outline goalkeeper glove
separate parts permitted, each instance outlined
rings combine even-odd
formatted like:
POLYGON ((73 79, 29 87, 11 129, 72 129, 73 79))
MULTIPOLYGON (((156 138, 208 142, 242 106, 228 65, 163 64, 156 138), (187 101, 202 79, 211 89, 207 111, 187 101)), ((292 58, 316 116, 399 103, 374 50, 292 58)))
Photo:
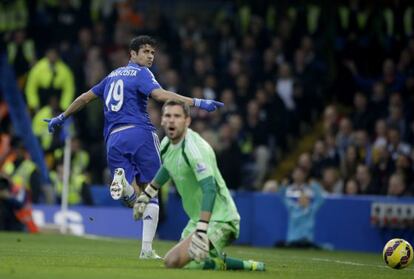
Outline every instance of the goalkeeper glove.
POLYGON ((194 106, 207 111, 210 112, 215 111, 218 107, 222 107, 224 104, 221 102, 216 101, 212 100, 208 100, 204 99, 193 98, 193 102, 194 106))
POLYGON ((134 220, 138 220, 141 219, 144 213, 145 209, 151 198, 152 198, 156 197, 158 192, 158 188, 157 188, 151 184, 149 184, 142 192, 137 199, 133 207, 133 214, 134 220))
POLYGON ((199 262, 203 260, 208 257, 209 253, 209 240, 207 236, 207 230, 209 222, 201 220, 197 223, 196 231, 193 233, 188 251, 190 258, 191 258, 196 261, 199 262))
POLYGON ((48 127, 49 133, 53 133, 57 127, 59 127, 64 124, 65 118, 63 113, 58 116, 50 119, 43 119, 44 121, 48 123, 48 127))

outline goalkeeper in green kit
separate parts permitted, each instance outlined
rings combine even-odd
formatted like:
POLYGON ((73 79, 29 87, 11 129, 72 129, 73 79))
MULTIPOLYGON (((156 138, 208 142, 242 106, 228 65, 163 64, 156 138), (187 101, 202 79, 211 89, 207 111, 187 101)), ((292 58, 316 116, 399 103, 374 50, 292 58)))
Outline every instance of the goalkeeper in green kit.
POLYGON ((210 145, 197 133, 188 128, 191 122, 189 106, 180 101, 166 101, 162 109, 162 125, 165 131, 166 135, 161 144, 160 149, 163 164, 153 180, 138 197, 134 206, 134 219, 141 219, 146 206, 152 197, 156 196, 160 187, 166 183, 169 179, 173 180, 182 199, 184 209, 190 220, 182 233, 181 241, 165 254, 165 267, 172 268, 211 269, 222 270, 242 270, 265 271, 265 263, 249 260, 242 260, 224 256, 223 249, 238 237, 240 218, 237 209, 225 183, 218 169, 214 152, 210 145))

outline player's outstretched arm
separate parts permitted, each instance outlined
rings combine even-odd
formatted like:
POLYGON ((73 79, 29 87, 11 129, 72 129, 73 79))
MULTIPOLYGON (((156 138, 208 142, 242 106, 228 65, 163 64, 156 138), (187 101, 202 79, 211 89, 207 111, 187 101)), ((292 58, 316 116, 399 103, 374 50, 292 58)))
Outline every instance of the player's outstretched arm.
POLYGON ((48 129, 50 133, 53 133, 56 128, 62 125, 66 119, 74 113, 80 110, 84 107, 90 102, 95 99, 98 98, 91 90, 89 90, 78 97, 72 102, 66 110, 66 111, 62 113, 58 116, 51 119, 44 119, 44 121, 48 123, 48 129))
POLYGON ((216 100, 211 100, 192 98, 186 97, 167 90, 160 88, 156 88, 151 92, 151 96, 156 100, 160 102, 164 102, 171 99, 180 101, 184 102, 190 106, 194 106, 199 108, 210 112, 215 110, 224 105, 222 102, 214 101, 216 100))

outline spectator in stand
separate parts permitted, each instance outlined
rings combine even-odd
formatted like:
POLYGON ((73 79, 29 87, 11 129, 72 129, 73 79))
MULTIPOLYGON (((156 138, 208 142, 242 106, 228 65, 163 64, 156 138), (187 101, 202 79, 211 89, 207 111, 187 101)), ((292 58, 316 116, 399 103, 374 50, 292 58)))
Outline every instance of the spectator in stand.
POLYGON ((344 182, 343 194, 348 195, 356 195, 360 194, 360 189, 358 183, 354 178, 349 178, 351 179, 346 180, 345 184, 344 182))
MULTIPOLYGON (((92 32, 91 28, 81 28, 78 32, 78 44, 74 45, 70 53, 71 59, 67 60, 68 65, 72 68, 75 78, 76 88, 83 88, 89 86, 85 84, 86 75, 90 74, 94 75, 94 73, 89 73, 85 72, 85 66, 84 62, 86 59, 90 61, 86 62, 89 63, 93 60, 88 58, 88 51, 92 48, 94 41, 92 36, 92 32)), ((98 72, 104 71, 106 72, 104 67, 104 69, 94 69, 100 71, 98 72)), ((96 46, 94 47, 102 51, 100 47, 96 46)))
POLYGON ((17 218, 14 211, 22 207, 22 202, 14 198, 11 191, 11 184, 9 180, 1 173, 0 180, 0 231, 24 231, 24 225, 17 218))
POLYGON ((381 194, 384 195, 387 193, 388 181, 391 175, 395 170, 395 164, 393 160, 392 160, 385 144, 376 148, 373 159, 373 163, 372 174, 376 179, 381 194))
MULTIPOLYGON (((164 82, 166 90, 168 90, 174 92, 182 92, 184 91, 180 83, 180 79, 178 74, 177 71, 173 70, 174 69, 170 69, 165 72, 165 74, 164 78, 165 84, 164 82)), ((212 99, 216 97, 214 95, 214 97, 212 99)))
POLYGON ((62 133, 56 133, 56 135, 49 134, 47 126, 44 123, 43 119, 50 118, 54 117, 60 114, 59 101, 57 97, 53 95, 49 97, 49 103, 41 108, 34 116, 32 122, 32 127, 34 135, 37 137, 45 153, 45 157, 47 161, 52 160, 49 156, 53 156, 53 152, 58 148, 62 147, 64 143, 62 139, 62 133))
POLYGON ((389 109, 389 115, 386 121, 388 126, 391 126, 396 127, 399 129, 399 133, 401 137, 401 140, 405 140, 408 136, 408 126, 407 122, 404 117, 402 107, 402 105, 398 104, 390 104, 389 109))
MULTIPOLYGON (((103 119, 101 104, 96 102, 91 104, 84 110, 79 112, 80 115, 76 123, 79 135, 85 143, 93 143, 94 146, 90 147, 91 150, 97 146, 96 142, 100 141, 100 137, 103 127, 102 123, 103 119), (88 121, 83 121, 83 119, 88 119, 88 121)), ((87 50, 85 60, 81 61, 82 65, 82 76, 84 76, 84 86, 80 88, 90 88, 96 84, 105 77, 107 71, 101 47, 92 46, 87 50)), ((88 44, 84 42, 85 46, 88 44)))
POLYGON ((22 29, 14 32, 12 41, 7 44, 7 52, 8 60, 9 64, 13 66, 18 83, 20 89, 23 89, 27 78, 27 73, 29 70, 35 63, 37 59, 35 45, 32 39, 27 36, 26 30, 22 29))
POLYGON ((371 103, 370 106, 370 111, 374 119, 386 118, 387 116, 387 104, 388 96, 385 91, 385 87, 384 83, 380 81, 376 81, 373 85, 370 99, 371 103))
POLYGON ((219 169, 220 169, 224 179, 228 185, 229 189, 235 190, 239 189, 241 185, 242 169, 242 154, 240 148, 238 144, 233 130, 228 123, 224 123, 219 130, 219 143, 217 153, 218 163, 219 169))
POLYGON ((263 65, 261 69, 260 68, 261 73, 259 77, 258 78, 262 80, 270 79, 274 77, 277 73, 277 69, 276 56, 274 51, 270 48, 269 48, 264 51, 263 56, 263 65))
POLYGON ((245 34, 241 39, 241 41, 242 45, 240 50, 241 52, 241 56, 243 64, 249 69, 253 72, 257 73, 261 64, 260 62, 260 58, 258 46, 261 42, 260 41, 256 41, 253 35, 251 34, 245 34))
POLYGON ((244 125, 243 119, 240 114, 235 113, 237 114, 233 114, 228 117, 227 122, 231 128, 235 138, 243 153, 249 148, 245 142, 245 133, 243 129, 243 125, 244 125))
POLYGON ((357 148, 353 145, 349 145, 344 155, 341 159, 341 176, 345 179, 351 178, 352 177, 356 175, 357 166, 360 162, 359 154, 358 153, 357 148))
POLYGON ((356 65, 353 61, 347 61, 346 65, 352 74, 355 81, 359 88, 367 92, 369 92, 376 81, 380 81, 384 83, 387 92, 391 93, 392 92, 400 92, 404 89, 405 81, 405 77, 396 71, 395 65, 392 59, 386 59, 383 63, 383 67, 382 76, 373 79, 371 78, 366 78, 359 75, 356 65))
POLYGON ((294 98, 294 79, 291 73, 291 69, 288 63, 284 63, 279 66, 278 74, 278 78, 276 82, 276 91, 279 96, 282 100, 284 104, 286 110, 288 114, 286 119, 284 120, 288 122, 288 130, 290 134, 296 135, 297 131, 298 121, 296 113, 296 106, 294 98))
POLYGON ((287 149, 287 127, 288 123, 283 119, 286 119, 288 113, 284 105, 282 100, 279 96, 275 90, 275 83, 271 80, 266 80, 263 85, 263 89, 267 98, 267 102, 261 106, 265 113, 266 113, 266 117, 270 127, 268 129, 269 133, 275 137, 277 146, 282 150, 287 149))
MULTIPOLYGON (((93 205, 93 202, 86 175, 77 171, 71 175, 68 183, 68 203, 71 205, 93 205)), ((55 166, 56 171, 50 171, 50 177, 51 181, 56 191, 57 203, 61 204, 61 200, 63 188, 63 160, 57 161, 56 168, 55 166)), ((74 166, 76 164, 71 164, 74 166)))
POLYGON ((407 188, 407 186, 402 175, 400 174, 394 174, 390 177, 389 181, 387 195, 389 196, 393 196, 398 197, 407 196, 411 195, 411 194, 407 188))
POLYGON ((274 180, 270 179, 272 180, 267 180, 264 184, 262 190, 262 192, 267 193, 276 193, 278 191, 279 187, 279 186, 276 180, 274 180))
MULTIPOLYGON (((88 180, 89 182, 88 172, 89 168, 90 158, 89 153, 84 149, 80 140, 76 137, 71 137, 71 176, 76 176, 81 175, 85 176, 85 181, 88 180)), ((54 163, 58 165, 63 160, 64 154, 64 148, 61 148, 54 151, 54 163)))
POLYGON ((329 105, 325 107, 323 115, 323 124, 325 132, 328 132, 336 134, 338 130, 339 126, 339 118, 336 106, 334 105, 329 105))
POLYGON ((369 166, 371 165, 372 155, 371 143, 370 142, 367 131, 361 129, 356 131, 353 134, 353 140, 360 158, 362 162, 369 166))
POLYGON ((323 169, 329 166, 329 160, 326 155, 326 148, 325 144, 323 140, 318 140, 315 144, 313 149, 312 158, 312 163, 314 167, 315 171, 314 176, 315 174, 315 178, 321 178, 323 169))
POLYGON ((229 115, 236 113, 237 113, 238 109, 239 109, 235 101, 235 97, 233 89, 227 88, 222 91, 220 101, 224 103, 226 105, 221 109, 222 119, 226 119, 229 115))
POLYGON ((414 181, 414 175, 413 170, 412 163, 409 156, 401 154, 397 158, 395 162, 395 174, 398 174, 402 176, 407 187, 408 188, 412 188, 409 186, 412 186, 414 181))
POLYGON ((356 175, 356 179, 360 188, 362 194, 378 194, 380 193, 380 189, 378 189, 378 186, 376 182, 372 177, 372 176, 368 167, 369 166, 367 166, 363 164, 359 164, 357 167, 356 175))
POLYGON ((303 153, 299 156, 299 157, 297 165, 305 172, 306 176, 307 177, 312 178, 316 175, 314 175, 314 171, 311 154, 307 152, 303 153))
POLYGON ((218 64, 223 69, 227 68, 227 66, 230 60, 232 50, 236 47, 237 43, 237 39, 234 35, 235 33, 235 29, 233 23, 230 19, 225 19, 219 23, 217 34, 217 52, 218 50, 217 56, 218 64))
POLYGON ((304 36, 302 39, 300 48, 296 50, 294 55, 293 72, 296 80, 303 86, 304 92, 304 98, 309 105, 309 110, 313 111, 322 109, 323 105, 323 96, 321 88, 324 86, 326 73, 325 72, 323 63, 317 56, 314 46, 313 39, 309 36, 304 36))
POLYGON ((52 23, 55 28, 52 29, 54 38, 57 42, 61 42, 63 40, 68 40, 72 43, 75 42, 76 35, 79 28, 79 24, 81 23, 81 20, 78 8, 73 5, 73 1, 67 0, 62 0, 57 2, 57 6, 53 10, 53 16, 52 23))
MULTIPOLYGON (((0 128, 0 169, 1 169, 5 159, 6 159, 11 149, 11 136, 6 127, 5 125, 4 129, 1 125, 0 128)), ((1 117, 0 120, 2 120, 1 117)), ((1 107, 1 103, 0 105, 1 107)))
POLYGON ((399 72, 407 76, 413 73, 414 69, 414 63, 412 55, 410 52, 411 51, 407 48, 406 48, 401 51, 397 67, 398 72, 399 72))
POLYGON ((353 128, 352 123, 350 119, 346 117, 343 117, 340 121, 339 126, 339 130, 337 134, 336 135, 336 145, 338 149, 339 153, 342 159, 344 157, 347 149, 350 144, 351 146, 352 140, 352 136, 353 128))
POLYGON ((250 98, 251 98, 252 86, 250 78, 248 74, 246 73, 242 73, 236 77, 235 82, 235 90, 237 98, 236 99, 237 104, 240 108, 245 109, 250 98))
POLYGON ((306 94, 306 90, 303 85, 299 82, 295 82, 294 85, 293 91, 294 101, 296 105, 296 116, 298 120, 298 133, 302 133, 301 129, 305 123, 309 124, 313 121, 311 116, 315 114, 311 111, 314 107, 306 94))
POLYGON ((34 203, 49 202, 49 197, 48 195, 50 192, 47 186, 42 185, 41 179, 41 175, 35 163, 31 159, 29 154, 24 147, 23 142, 17 138, 12 139, 12 149, 7 156, 2 167, 1 172, 9 176, 15 186, 20 187, 24 187, 28 191, 30 191, 31 198, 34 203))
POLYGON ((329 167, 323 170, 321 184, 324 190, 328 193, 339 194, 343 192, 343 188, 344 188, 343 182, 339 176, 337 168, 329 167))
POLYGON ((411 151, 411 146, 407 143, 405 143, 401 141, 400 132, 399 128, 394 126, 390 126, 388 129, 388 150, 391 156, 392 160, 396 160, 400 154, 407 155, 409 155, 411 151))
POLYGON ((267 124, 262 118, 260 114, 259 106, 256 100, 252 100, 248 102, 247 110, 247 114, 245 122, 245 130, 247 139, 254 148, 252 152, 254 164, 254 168, 253 172, 254 180, 252 181, 253 185, 252 186, 256 189, 262 188, 262 184, 267 173, 270 159, 270 151, 268 147, 269 145, 268 134, 266 131, 267 124))
MULTIPOLYGON (((387 145, 387 124, 385 120, 383 119, 378 119, 375 124, 375 133, 374 140, 372 146, 374 154, 376 149, 387 145)), ((375 158, 375 153, 374 156, 375 158)))
POLYGON ((73 74, 69 67, 61 60, 60 60, 58 52, 55 48, 51 47, 46 52, 46 56, 37 62, 30 71, 29 74, 25 92, 28 105, 31 110, 35 112, 48 103, 50 96, 57 96, 60 101, 59 106, 61 110, 65 109, 73 100, 75 87, 73 74))
POLYGON ((287 186, 281 188, 280 194, 288 211, 288 229, 286 242, 278 243, 275 245, 280 246, 305 248, 318 247, 314 242, 314 236, 315 216, 318 210, 323 203, 324 199, 320 185, 315 183, 309 184, 306 179, 306 174, 301 168, 297 167, 293 170, 292 179, 292 183, 287 186))
POLYGON ((340 157, 337 146, 336 145, 335 139, 335 135, 331 133, 327 133, 324 137, 324 141, 326 150, 326 157, 327 163, 328 165, 336 168, 339 167, 340 163, 340 157))
POLYGON ((368 109, 367 106, 367 99, 365 95, 361 92, 356 92, 354 96, 354 107, 353 111, 350 116, 350 118, 352 121, 352 125, 355 130, 359 130, 360 129, 364 130, 371 131, 372 127, 372 118, 371 120, 372 115, 368 109))
POLYGON ((7 176, 0 172, 0 231, 27 231, 31 233, 37 233, 39 230, 33 220, 31 207, 30 196, 26 191, 24 186, 17 186, 12 183, 7 176))

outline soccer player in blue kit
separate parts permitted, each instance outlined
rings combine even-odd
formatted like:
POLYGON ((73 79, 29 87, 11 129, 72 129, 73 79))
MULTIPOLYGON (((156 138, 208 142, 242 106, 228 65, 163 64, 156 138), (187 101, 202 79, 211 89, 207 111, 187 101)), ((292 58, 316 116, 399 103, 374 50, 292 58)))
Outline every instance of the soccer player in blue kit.
MULTIPOLYGON (((132 39, 129 46, 130 58, 128 65, 115 69, 99 83, 75 99, 71 105, 60 115, 51 119, 45 119, 48 124, 49 132, 53 132, 58 127, 62 125, 67 118, 95 99, 100 98, 104 103, 104 136, 106 147, 108 165, 113 176, 113 180, 110 186, 110 193, 113 199, 117 200, 122 199, 127 206, 133 208, 139 188, 143 189, 154 177, 161 165, 159 150, 159 141, 147 112, 147 103, 149 97, 161 102, 169 100, 177 100, 210 112, 215 110, 224 104, 213 100, 190 98, 163 89, 149 69, 152 65, 154 59, 156 43, 154 39, 148 36, 142 35, 132 39)), ((149 203, 143 216, 143 234, 140 258, 160 258, 152 248, 152 242, 157 228, 159 211, 158 199, 154 198, 149 203)))

